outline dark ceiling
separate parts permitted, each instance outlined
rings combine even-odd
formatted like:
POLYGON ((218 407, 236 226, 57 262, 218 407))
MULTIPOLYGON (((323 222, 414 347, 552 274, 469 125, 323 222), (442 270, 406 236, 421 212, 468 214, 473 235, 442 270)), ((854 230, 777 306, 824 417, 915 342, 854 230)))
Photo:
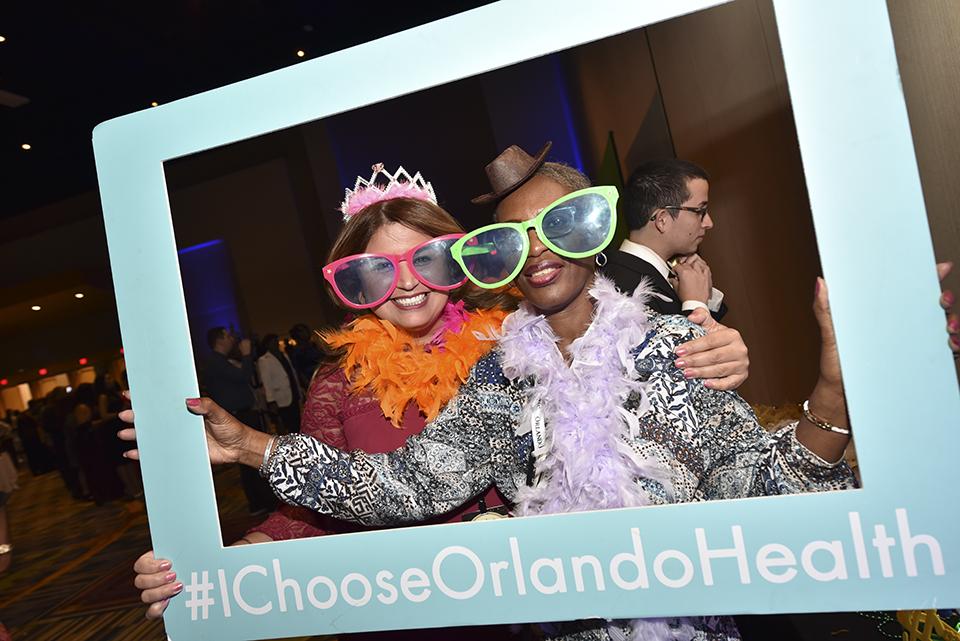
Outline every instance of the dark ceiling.
POLYGON ((94 188, 96 181, 90 135, 95 124, 120 115, 238 81, 489 3, 485 0, 451 0, 432 2, 334 2, 319 0, 167 0, 163 2, 28 2, 12 0, 0 4, 0 89, 0 218, 7 218, 94 188), (15 107, 18 95, 30 101, 15 107))

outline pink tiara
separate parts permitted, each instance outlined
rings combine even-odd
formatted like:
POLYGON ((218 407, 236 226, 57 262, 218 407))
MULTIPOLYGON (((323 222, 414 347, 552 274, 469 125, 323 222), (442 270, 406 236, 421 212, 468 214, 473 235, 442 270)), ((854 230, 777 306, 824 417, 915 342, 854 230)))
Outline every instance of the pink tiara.
POLYGON ((412 178, 402 166, 392 175, 384 169, 382 162, 372 166, 373 173, 369 179, 358 176, 353 190, 345 189, 345 198, 339 209, 343 213, 345 221, 358 212, 375 203, 397 198, 409 198, 427 201, 436 204, 437 200, 433 187, 429 182, 425 181, 419 171, 412 178), (388 180, 385 186, 378 185, 377 180, 381 175, 388 180))

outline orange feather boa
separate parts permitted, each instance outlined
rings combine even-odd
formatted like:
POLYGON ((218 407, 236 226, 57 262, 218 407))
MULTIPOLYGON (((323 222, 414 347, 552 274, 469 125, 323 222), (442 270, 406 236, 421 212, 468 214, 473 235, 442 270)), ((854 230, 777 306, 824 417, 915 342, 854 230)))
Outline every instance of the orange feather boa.
POLYGON ((334 349, 346 348, 346 353, 341 366, 350 381, 353 393, 370 392, 379 403, 384 415, 398 429, 405 409, 412 400, 428 420, 434 419, 467 379, 474 364, 495 346, 500 327, 507 313, 500 310, 477 310, 465 314, 459 332, 447 328, 439 339, 428 345, 424 345, 388 321, 369 314, 354 320, 343 330, 320 335, 334 349), (491 339, 479 340, 475 332, 491 339))

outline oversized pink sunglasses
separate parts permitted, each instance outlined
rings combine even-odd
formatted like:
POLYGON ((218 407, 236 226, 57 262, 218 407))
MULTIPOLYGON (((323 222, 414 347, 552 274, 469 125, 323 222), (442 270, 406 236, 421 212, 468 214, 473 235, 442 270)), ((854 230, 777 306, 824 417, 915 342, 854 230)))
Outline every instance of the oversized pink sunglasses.
POLYGON ((395 292, 400 276, 400 262, 406 262, 412 274, 427 287, 439 291, 450 291, 463 285, 467 277, 452 256, 450 250, 452 246, 464 234, 451 234, 431 239, 400 254, 367 253, 348 256, 326 265, 323 270, 324 277, 331 286, 339 299, 354 309, 368 309, 384 303, 395 292))

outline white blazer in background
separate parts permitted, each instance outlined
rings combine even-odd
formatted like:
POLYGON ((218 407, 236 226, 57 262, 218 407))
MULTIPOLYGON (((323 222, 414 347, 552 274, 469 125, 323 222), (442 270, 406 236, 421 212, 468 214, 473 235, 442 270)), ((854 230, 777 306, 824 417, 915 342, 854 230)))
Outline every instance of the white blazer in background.
POLYGON ((289 379, 281 363, 272 353, 267 352, 258 359, 257 364, 260 376, 267 402, 274 402, 279 407, 287 407, 291 405, 293 397, 289 379))

